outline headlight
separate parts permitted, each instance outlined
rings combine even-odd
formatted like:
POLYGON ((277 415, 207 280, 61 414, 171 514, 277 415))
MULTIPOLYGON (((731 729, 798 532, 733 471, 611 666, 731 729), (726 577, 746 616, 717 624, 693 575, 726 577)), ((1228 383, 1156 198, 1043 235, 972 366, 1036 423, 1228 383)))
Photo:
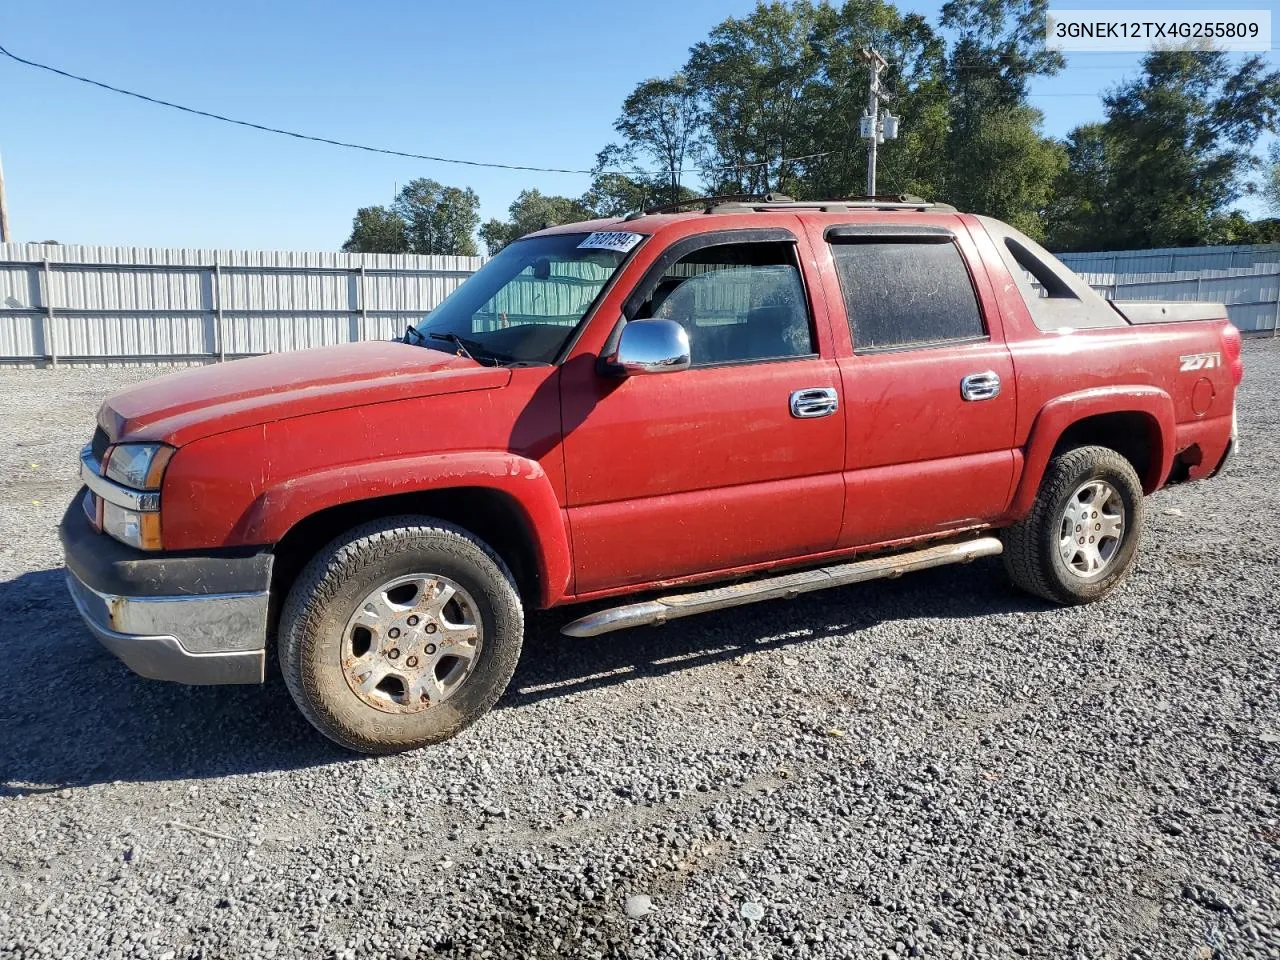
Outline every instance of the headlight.
POLYGON ((165 470, 175 451, 173 447, 158 443, 124 443, 109 447, 103 456, 104 464, 100 469, 104 477, 123 487, 140 493, 121 498, 108 491, 99 491, 101 526, 102 531, 127 545, 146 550, 161 549, 161 534, 159 506, 159 492, 165 470))
POLYGON ((136 444, 129 443, 110 447, 106 455, 106 477, 131 488, 139 490, 158 490, 168 463, 174 452, 174 448, 163 444, 142 443, 136 444))
POLYGON ((109 502, 103 501, 102 506, 102 528, 104 532, 125 544, 144 550, 157 550, 161 548, 160 514, 156 512, 136 512, 109 502))

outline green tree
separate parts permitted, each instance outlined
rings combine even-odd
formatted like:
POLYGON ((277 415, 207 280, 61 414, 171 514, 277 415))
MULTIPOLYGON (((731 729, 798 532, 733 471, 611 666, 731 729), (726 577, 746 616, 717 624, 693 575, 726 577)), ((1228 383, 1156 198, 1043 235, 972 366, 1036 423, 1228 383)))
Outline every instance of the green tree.
POLYGON ((820 50, 811 42, 817 24, 818 8, 809 0, 792 3, 760 2, 746 18, 728 18, 712 30, 708 38, 692 46, 685 73, 700 99, 704 119, 700 168, 711 192, 760 194, 771 190, 797 194, 803 186, 803 169, 795 158, 812 152, 806 95, 821 81, 823 66, 820 50))
POLYGON ((409 253, 422 254, 475 256, 478 252, 474 233, 480 222, 478 195, 471 189, 443 185, 434 180, 421 178, 410 181, 401 189, 392 205, 392 212, 404 221, 409 253))
POLYGON ((611 166, 636 166, 640 163, 651 163, 663 172, 660 176, 642 177, 647 185, 663 184, 665 196, 657 195, 667 202, 679 199, 686 165, 693 151, 701 126, 701 114, 696 90, 682 71, 669 78, 652 78, 641 82, 623 102, 622 111, 613 127, 623 137, 622 144, 606 149, 611 166))
POLYGON ((1265 70, 1262 57, 1250 57, 1234 65, 1228 54, 1179 50, 1154 52, 1143 59, 1143 74, 1105 96, 1106 121, 1083 137, 1072 134, 1068 169, 1094 176, 1093 183, 1078 175, 1060 180, 1050 240, 1056 247, 1082 249, 1200 245, 1243 235, 1242 218, 1232 218, 1229 208, 1248 191, 1262 163, 1253 146, 1261 135, 1275 127, 1280 114, 1280 70, 1265 70))
POLYGON ((1267 164, 1264 170, 1263 180, 1261 191, 1270 210, 1280 217, 1280 142, 1274 142, 1269 151, 1267 164))
POLYGON ((1067 161, 1054 184, 1053 192, 1046 213, 1047 240, 1055 251, 1068 252, 1095 249, 1097 227, 1112 216, 1112 196, 1110 192, 1113 157, 1104 123, 1091 123, 1075 128, 1068 136, 1065 142, 1067 161))
POLYGON ((342 247, 343 251, 355 253, 386 253, 399 254, 408 252, 409 246, 406 223, 400 216, 383 206, 372 206, 359 209, 353 219, 351 235, 342 247))
POLYGON ((672 201, 693 198, 699 193, 682 184, 674 194, 668 177, 661 172, 649 174, 640 171, 624 172, 633 157, 624 146, 613 144, 606 147, 598 154, 591 185, 578 202, 599 217, 617 217, 672 201))
POLYGON ((509 243, 527 234, 551 226, 591 219, 594 213, 579 200, 561 196, 545 195, 536 189, 522 191, 509 207, 510 221, 491 219, 480 228, 480 237, 485 242, 489 255, 494 255, 509 243))
POLYGON ((616 172, 602 171, 594 175, 590 186, 580 199, 581 203, 600 217, 617 217, 655 205, 662 194, 663 183, 656 185, 644 179, 616 172))
POLYGON ((1035 77, 1054 75, 1066 64, 1061 54, 1044 48, 1044 26, 1049 0, 950 0, 942 6, 941 26, 956 33, 948 66, 950 96, 950 128, 946 144, 947 168, 946 199, 966 210, 998 217, 1036 238, 1044 237, 1044 217, 1056 176, 1068 164, 1063 148, 1042 134, 1043 115, 1026 103, 1029 84, 1035 77))
POLYGON ((892 96, 887 109, 903 118, 898 139, 881 145, 877 167, 877 190, 882 193, 911 193, 940 198, 946 184, 945 143, 949 117, 944 41, 921 15, 901 13, 895 6, 882 0, 849 0, 840 8, 821 6, 814 10, 815 26, 808 39, 824 67, 806 87, 804 126, 812 133, 802 152, 818 155, 798 162, 803 186, 797 188, 798 195, 810 198, 857 196, 865 192, 867 141, 858 138, 859 121, 866 107, 869 68, 860 55, 862 47, 874 47, 888 59, 889 67, 881 74, 882 86, 892 96))

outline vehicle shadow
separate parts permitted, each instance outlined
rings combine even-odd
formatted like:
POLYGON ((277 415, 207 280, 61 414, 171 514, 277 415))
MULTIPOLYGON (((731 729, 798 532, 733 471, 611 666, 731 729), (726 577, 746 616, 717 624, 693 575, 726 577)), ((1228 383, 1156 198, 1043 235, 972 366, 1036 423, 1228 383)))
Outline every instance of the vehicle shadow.
MULTIPOLYGON (((80 621, 64 587, 61 569, 27 573, 0 585, 0 618, 7 668, 0 682, 0 796, 29 794, 105 782, 198 779, 265 771, 280 771, 360 760, 324 740, 296 711, 278 675, 262 686, 191 687, 139 679, 99 646, 80 621)), ((510 687, 497 708, 523 707, 556 697, 733 658, 748 652, 803 645, 813 639, 852 633, 882 621, 915 617, 970 618, 1045 607, 1012 591, 995 561, 979 561, 967 567, 922 572, 897 581, 884 581, 688 618, 660 628, 642 628, 586 640, 559 635, 559 627, 588 608, 538 614, 531 617, 524 653, 510 687)))
POLYGON ((737 658, 741 655, 790 648, 799 656, 805 645, 824 638, 852 635, 883 622, 913 618, 970 619, 989 615, 1050 610, 1048 604, 1015 591, 1005 575, 999 559, 986 558, 966 565, 923 571, 898 579, 889 579, 811 593, 792 600, 769 601, 674 621, 658 627, 642 627, 592 638, 570 638, 559 633, 560 627, 573 619, 610 604, 603 603, 532 614, 521 659, 508 691, 497 707, 523 706, 544 700, 737 658))

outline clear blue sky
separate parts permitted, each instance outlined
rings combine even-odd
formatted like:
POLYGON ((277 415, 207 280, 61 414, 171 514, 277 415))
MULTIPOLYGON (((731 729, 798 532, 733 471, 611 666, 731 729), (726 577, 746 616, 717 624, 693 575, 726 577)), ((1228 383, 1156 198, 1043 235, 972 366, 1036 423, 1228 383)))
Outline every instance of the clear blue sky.
MULTIPOLYGON (((727 16, 747 13, 753 0, 647 0, 641 3, 515 0, 471 0, 449 3, 372 0, 366 3, 241 0, 211 4, 69 0, 52 6, 14 0, 0 21, 0 42, 18 55, 151 95, 261 123, 407 151, 544 166, 590 167, 626 94, 644 77, 669 73, 683 64, 689 47, 727 16)), ((577 196, 587 187, 587 176, 484 170, 365 154, 261 133, 159 108, 0 59, 0 142, 15 240, 79 243, 336 250, 346 237, 356 207, 390 201, 396 185, 420 175, 474 188, 482 199, 482 217, 500 216, 523 187, 577 196)), ((1035 85, 1033 102, 1046 113, 1046 132, 1058 136, 1102 113, 1098 94, 1136 70, 1139 54, 1072 54, 1066 72, 1035 85)), ((1212 7, 1210 2, 1124 0, 1110 7, 1212 7)), ((938 1, 902 3, 937 20, 938 1)), ((1063 0, 1063 8, 1109 5, 1063 0)), ((1276 0, 1240 5, 1275 9, 1276 0)))

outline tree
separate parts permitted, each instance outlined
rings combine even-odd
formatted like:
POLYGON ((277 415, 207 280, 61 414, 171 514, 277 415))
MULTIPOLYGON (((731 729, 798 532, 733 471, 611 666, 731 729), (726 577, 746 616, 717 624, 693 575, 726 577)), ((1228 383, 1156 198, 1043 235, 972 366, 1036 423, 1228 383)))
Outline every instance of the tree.
MULTIPOLYGON (((655 184, 648 180, 619 173, 601 171, 594 175, 590 186, 579 201, 599 217, 619 217, 655 205, 662 194, 663 184, 655 184)), ((681 189, 688 193, 693 193, 686 188, 681 189)))
POLYGON ((802 186, 801 168, 794 158, 811 152, 806 94, 821 77, 822 61, 818 50, 809 42, 816 25, 816 6, 809 0, 799 0, 793 4, 760 2, 746 18, 728 18, 712 30, 708 38, 694 45, 684 72, 700 98, 704 120, 701 170, 711 192, 761 194, 772 190, 796 194, 802 186))
POLYGON ((957 33, 949 68, 955 94, 954 121, 962 130, 977 122, 981 115, 994 108, 1015 108, 1026 104, 1029 81, 1038 76, 1051 76, 1065 68, 1065 59, 1061 52, 1048 50, 1045 45, 1045 27, 1049 0, 946 0, 941 9, 941 26, 957 33))
POLYGON ((904 118, 899 139, 885 144, 878 154, 877 189, 883 193, 911 193, 940 198, 945 188, 945 142, 949 116, 944 42, 921 15, 901 13, 895 6, 882 0, 849 0, 839 9, 822 5, 814 10, 815 26, 809 40, 824 67, 806 88, 804 125, 812 132, 802 151, 817 156, 796 162, 802 173, 798 195, 810 198, 858 196, 865 192, 867 143, 858 136, 859 120, 865 110, 869 68, 860 55, 862 47, 874 47, 885 56, 890 65, 881 75, 882 87, 893 97, 888 105, 892 112, 904 118))
POLYGON ((1229 207, 1252 188, 1251 182, 1263 163, 1254 153, 1254 143, 1280 119, 1280 70, 1265 71, 1262 57, 1250 57, 1234 66, 1226 53, 1175 50, 1154 52, 1143 59, 1143 74, 1105 96, 1106 120, 1098 129, 1070 140, 1068 170, 1088 171, 1098 182, 1085 185, 1079 176, 1061 181, 1050 242, 1063 248, 1089 249, 1199 245, 1242 236, 1241 218, 1232 218, 1229 207))
POLYGON ((1052 196, 1053 179, 1068 164, 1063 149, 1040 132, 1044 115, 1027 104, 1027 91, 1032 78, 1056 74, 1066 65, 1062 53, 1046 50, 1043 37, 1049 0, 949 0, 942 7, 941 25, 957 34, 948 66, 950 90, 950 128, 947 140, 947 199, 964 209, 1003 219, 1037 239, 1044 235, 1043 216, 1052 196))
POLYGON ((969 139, 957 147, 949 180, 948 198, 966 211, 984 214, 1003 220, 1035 239, 1045 237, 1044 217, 1053 196, 1053 183, 1067 163, 1066 151, 1058 143, 1039 134, 1041 114, 1028 106, 1000 112, 985 118, 975 126, 969 139))
POLYGON ((373 206, 359 209, 353 219, 351 235, 342 247, 343 251, 355 253, 386 253, 399 254, 408 252, 407 224, 400 216, 383 206, 373 206))
POLYGON ((1099 122, 1079 126, 1069 134, 1065 143, 1067 162, 1059 174, 1046 212, 1047 238, 1053 249, 1061 253, 1097 249, 1093 244, 1098 225, 1111 217, 1112 197, 1110 193, 1113 158, 1105 126, 1099 122))
POLYGON ((620 169, 628 164, 630 155, 625 147, 615 144, 604 147, 597 156, 592 183, 578 202, 598 217, 617 217, 665 203, 697 197, 699 193, 681 184, 673 194, 670 182, 663 173, 649 174, 639 171, 624 173, 620 169))
POLYGON ((421 178, 410 181, 401 189, 392 205, 392 211, 405 222, 409 251, 416 254, 475 256, 478 252, 474 235, 480 221, 478 195, 471 189, 443 185, 431 179, 421 178))
POLYGON ((1274 142, 1270 148, 1267 165, 1264 171, 1263 180, 1261 191, 1270 210, 1280 218, 1280 142, 1274 142))
MULTIPOLYGON (((664 201, 679 200, 686 162, 692 151, 701 126, 701 116, 696 90, 682 71, 669 78, 651 78, 640 83, 624 101, 621 114, 613 126, 623 138, 622 146, 613 148, 611 162, 619 164, 635 164, 637 158, 656 164, 664 173, 660 179, 666 186, 664 201)), ((648 181, 656 186, 659 177, 648 181)))
POLYGON ((522 191, 509 208, 510 220, 505 222, 494 219, 487 221, 480 229, 481 239, 485 242, 489 255, 494 255, 506 245, 526 234, 551 226, 591 219, 594 213, 579 200, 561 196, 545 195, 536 189, 522 191))

